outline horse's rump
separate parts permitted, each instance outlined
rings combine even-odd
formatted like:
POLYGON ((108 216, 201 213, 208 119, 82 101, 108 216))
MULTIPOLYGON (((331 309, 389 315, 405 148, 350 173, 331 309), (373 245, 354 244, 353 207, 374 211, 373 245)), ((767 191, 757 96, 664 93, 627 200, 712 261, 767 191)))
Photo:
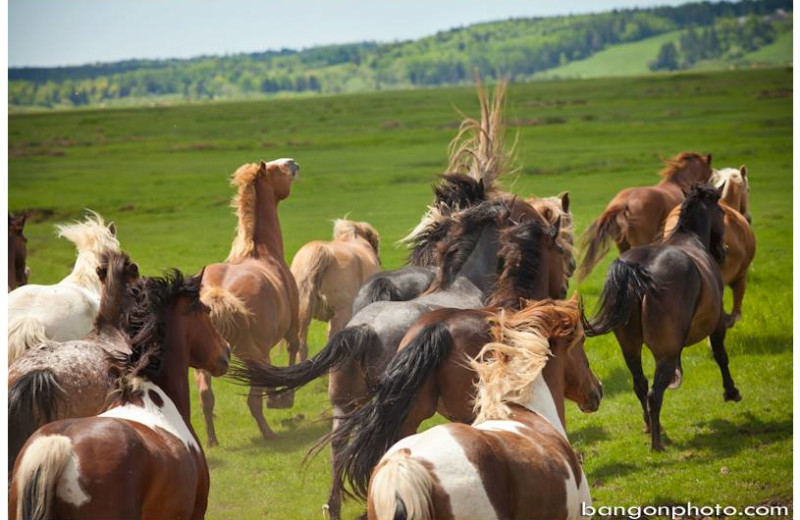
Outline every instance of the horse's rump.
POLYGON ((585 231, 582 238, 583 259, 578 274, 579 280, 583 280, 608 252, 612 241, 618 244, 625 242, 628 228, 626 216, 628 212, 627 202, 612 203, 585 231))
POLYGON ((329 321, 332 317, 332 312, 321 290, 322 281, 327 269, 336 262, 335 256, 328 246, 321 242, 311 242, 300 249, 295 256, 291 265, 291 271, 296 281, 299 293, 299 314, 302 323, 305 316, 308 320, 314 318, 324 321, 329 321))
POLYGON ((434 481, 427 467, 420 461, 410 456, 408 450, 399 450, 382 461, 373 474, 371 481, 369 496, 369 517, 383 520, 391 518, 397 520, 432 520, 434 514, 432 500, 432 496, 434 481))
POLYGON ((28 350, 45 342, 48 340, 45 325, 37 315, 22 315, 20 316, 11 316, 9 320, 8 339, 8 360, 9 366, 18 358, 28 350))

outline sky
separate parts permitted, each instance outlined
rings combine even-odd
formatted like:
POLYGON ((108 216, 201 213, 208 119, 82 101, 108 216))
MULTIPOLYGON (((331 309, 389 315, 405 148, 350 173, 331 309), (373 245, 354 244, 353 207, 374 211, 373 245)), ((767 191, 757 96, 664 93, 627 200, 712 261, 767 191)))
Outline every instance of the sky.
POLYGON ((185 58, 206 54, 224 54, 270 50, 283 48, 300 49, 322 44, 368 41, 387 42, 417 38, 455 27, 512 17, 542 16, 605 11, 609 9, 682 4, 685 0, 314 0, 10 0, 8 7, 9 67, 75 65, 135 58, 185 58))

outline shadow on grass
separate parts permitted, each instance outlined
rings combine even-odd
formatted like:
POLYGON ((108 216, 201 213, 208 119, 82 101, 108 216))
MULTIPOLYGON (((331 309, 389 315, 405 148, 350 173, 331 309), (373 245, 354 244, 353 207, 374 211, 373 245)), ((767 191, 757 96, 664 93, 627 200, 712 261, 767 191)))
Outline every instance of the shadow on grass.
POLYGON ((603 387, 603 397, 607 398, 624 392, 633 393, 632 384, 632 378, 629 371, 625 366, 621 356, 619 356, 620 365, 615 366, 608 375, 602 379, 603 387))
POLYGON ((607 431, 603 426, 593 425, 586 425, 569 433, 574 442, 583 445, 589 446, 598 442, 607 440, 610 438, 607 431))
POLYGON ((755 441, 760 445, 771 444, 792 437, 793 424, 791 418, 769 421, 764 421, 756 417, 750 412, 745 412, 743 421, 735 423, 725 419, 715 419, 708 421, 696 422, 695 426, 706 430, 684 443, 679 444, 680 449, 693 449, 713 452, 715 456, 732 456, 747 448, 752 448, 755 441))
POLYGON ((642 469, 635 464, 624 462, 613 462, 608 464, 598 467, 589 474, 590 479, 598 481, 602 483, 607 480, 611 480, 622 477, 640 470, 642 469))
POLYGON ((731 330, 726 341, 726 346, 732 355, 763 354, 781 354, 792 350, 792 334, 783 335, 769 334, 764 335, 759 334, 757 330, 752 333, 738 334, 734 336, 736 328, 731 330))
POLYGON ((284 453, 295 452, 299 450, 304 451, 312 445, 331 430, 331 425, 330 420, 325 419, 319 420, 312 420, 304 421, 301 425, 291 430, 278 432, 278 439, 267 440, 259 436, 250 436, 249 443, 244 443, 238 446, 227 448, 227 451, 234 452, 252 452, 254 447, 275 452, 284 453))

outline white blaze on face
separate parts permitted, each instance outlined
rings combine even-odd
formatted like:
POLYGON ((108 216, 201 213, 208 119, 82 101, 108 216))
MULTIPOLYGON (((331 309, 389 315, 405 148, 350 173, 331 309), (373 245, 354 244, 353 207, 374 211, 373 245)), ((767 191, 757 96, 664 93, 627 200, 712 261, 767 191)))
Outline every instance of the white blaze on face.
POLYGON ((130 403, 114 408, 100 415, 100 417, 118 418, 128 420, 142 424, 154 430, 159 429, 166 431, 181 440, 188 449, 193 448, 199 453, 200 449, 194 437, 184 421, 173 401, 156 385, 148 381, 143 381, 141 385, 143 404, 141 405, 130 403), (163 402, 162 406, 156 405, 150 396, 150 392, 155 392, 163 402))

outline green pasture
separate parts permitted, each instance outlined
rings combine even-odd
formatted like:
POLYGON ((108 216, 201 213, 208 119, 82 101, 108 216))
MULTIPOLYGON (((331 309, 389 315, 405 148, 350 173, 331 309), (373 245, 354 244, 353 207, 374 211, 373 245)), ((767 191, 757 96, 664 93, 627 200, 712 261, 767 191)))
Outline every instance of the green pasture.
MULTIPOLYGON (((752 185, 752 216, 759 247, 750 274, 743 319, 729 333, 727 343, 732 373, 744 399, 739 404, 723 403, 721 377, 705 342, 684 351, 684 386, 667 394, 661 418, 669 439, 665 453, 651 453, 629 375, 612 335, 586 342, 591 365, 606 387, 601 411, 589 416, 568 404, 567 427, 572 443, 582 455, 596 505, 716 504, 742 506, 792 501, 792 69, 779 69, 517 84, 509 88, 507 109, 510 142, 517 136, 520 174, 506 183, 518 195, 551 195, 569 189, 578 232, 582 231, 620 188, 657 183, 661 160, 686 149, 712 154, 715 167, 747 165, 752 185)), ((36 209, 27 231, 32 283, 54 283, 68 273, 75 256, 70 244, 54 237, 53 225, 80 217, 84 208, 91 208, 117 223, 121 242, 147 275, 175 265, 189 273, 226 257, 235 224, 227 176, 243 162, 293 156, 302 167, 291 197, 279 206, 288 260, 304 242, 330 236, 332 219, 345 215, 373 223, 383 236, 382 259, 386 269, 401 266, 405 252, 392 244, 415 225, 431 198, 430 187, 446 166, 446 148, 460 120, 457 110, 476 115, 478 103, 471 87, 253 102, 18 115, 9 117, 9 209, 36 209)), ((267 410, 267 418, 281 436, 276 442, 262 441, 246 407, 243 388, 217 380, 217 430, 221 445, 206 452, 213 473, 208 519, 320 519, 330 479, 326 452, 303 465, 304 451, 330 427, 326 380, 318 380, 298 392, 293 410, 267 410)), ((578 289, 590 309, 598 297, 609 258, 578 289)), ((324 345, 324 326, 316 323, 311 336, 312 353, 324 345)), ((364 510, 360 503, 348 503, 344 513, 351 518, 364 510)), ((206 438, 198 407, 192 417, 200 438, 206 438)), ((652 358, 645 351, 646 373, 652 374, 652 358)))

